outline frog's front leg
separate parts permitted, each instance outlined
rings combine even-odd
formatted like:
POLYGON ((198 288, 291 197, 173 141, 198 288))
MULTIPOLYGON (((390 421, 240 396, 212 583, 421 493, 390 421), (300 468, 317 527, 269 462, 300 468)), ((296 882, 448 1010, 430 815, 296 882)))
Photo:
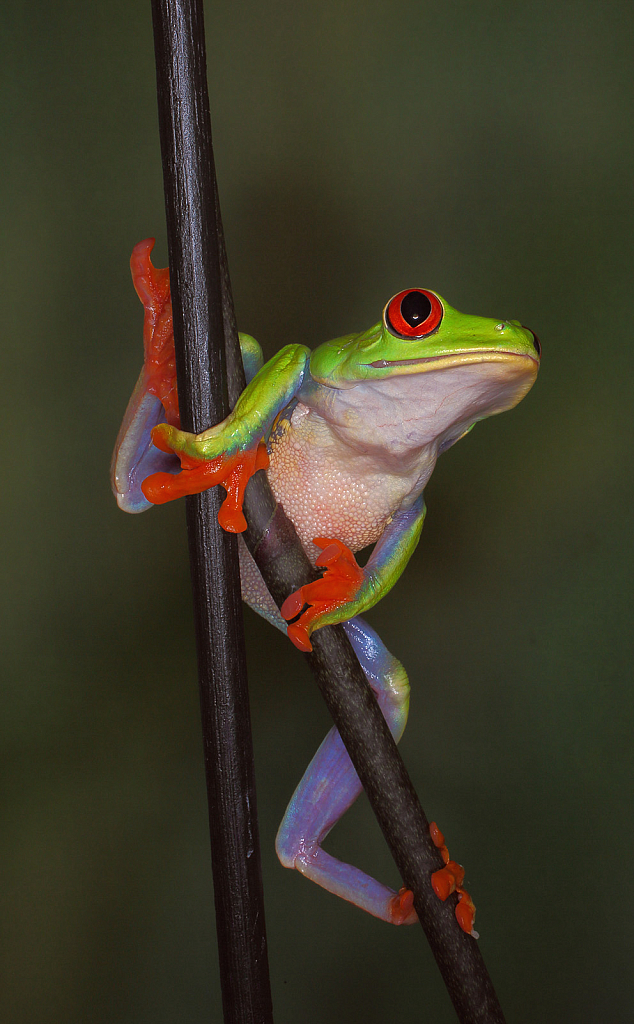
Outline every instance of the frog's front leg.
POLYGON ((351 551, 341 541, 315 537, 314 542, 323 551, 314 564, 325 569, 323 578, 306 585, 288 597, 281 608, 281 614, 287 621, 297 619, 288 626, 288 636, 301 651, 313 650, 309 638, 312 631, 325 625, 340 623, 372 607, 391 589, 402 573, 418 543, 423 525, 426 511, 422 494, 411 507, 399 510, 386 527, 365 567, 360 567, 351 551))
POLYGON ((199 493, 219 483, 227 489, 227 496, 218 516, 222 527, 230 532, 241 533, 247 528, 242 511, 242 501, 247 482, 255 472, 268 466, 268 458, 264 443, 278 415, 301 388, 308 364, 309 350, 302 345, 288 345, 259 370, 241 395, 234 409, 223 422, 197 435, 182 431, 168 424, 158 424, 151 433, 155 446, 163 451, 178 454, 183 470, 176 476, 169 473, 156 473, 146 479, 142 486, 145 497, 154 504, 159 504, 187 494, 199 493))
MULTIPOLYGON (((337 821, 360 794, 362 787, 337 730, 333 727, 326 737, 305 773, 291 800, 277 835, 276 850, 282 865, 297 870, 324 888, 384 920, 396 924, 415 923, 417 917, 412 905, 412 894, 403 889, 399 894, 353 866, 339 861, 321 848, 321 843, 337 821)), ((406 724, 409 700, 409 684, 404 668, 387 650, 377 635, 363 620, 355 618, 343 625, 396 741, 400 739, 406 724)))

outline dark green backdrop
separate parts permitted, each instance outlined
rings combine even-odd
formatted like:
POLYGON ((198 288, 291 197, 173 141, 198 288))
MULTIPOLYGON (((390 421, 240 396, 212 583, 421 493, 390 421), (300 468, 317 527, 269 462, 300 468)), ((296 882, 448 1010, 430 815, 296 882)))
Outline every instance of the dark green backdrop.
MULTIPOLYGON (((476 901, 482 948, 510 1022, 552 1021, 630 1024, 633 938, 632 897, 631 499, 632 273, 632 4, 581 2, 278 2, 262 4, 207 4, 210 90, 220 186, 239 322, 271 352, 288 341, 317 342, 373 323, 390 294, 413 284, 436 288, 461 310, 522 320, 542 337, 545 360, 535 389, 516 411, 485 423, 441 460, 427 492, 429 514, 421 545, 400 584, 369 618, 410 671, 414 697, 403 752, 429 815, 440 822, 476 901)), ((116 509, 106 478, 112 444, 141 359, 141 312, 127 272, 131 247, 155 233, 159 265, 166 254, 149 3, 26 2, 4 11, 3 443, 7 580, 3 588, 3 878, 6 975, 1 1018, 12 1024, 191 1024, 220 1019, 206 819, 182 506, 128 518, 116 509)), ((392 930, 279 867, 273 852, 274 832, 293 788, 328 724, 311 680, 288 641, 246 612, 274 1002, 278 1024, 448 1022, 453 1014, 419 928, 392 930)), ((362 801, 332 835, 330 849, 399 884, 377 828, 362 801)))

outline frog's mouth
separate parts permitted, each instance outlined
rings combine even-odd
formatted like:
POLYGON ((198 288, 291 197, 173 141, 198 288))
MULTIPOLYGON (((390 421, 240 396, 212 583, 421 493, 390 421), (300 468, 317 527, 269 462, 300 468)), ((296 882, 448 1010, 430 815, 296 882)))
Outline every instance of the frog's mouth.
POLYGON ((488 362, 516 363, 518 369, 526 364, 527 360, 534 365, 534 372, 538 372, 539 360, 527 353, 521 353, 497 350, 476 349, 450 355, 433 356, 399 360, 378 360, 366 365, 376 369, 381 369, 397 367, 416 367, 423 370, 428 366, 432 369, 436 369, 488 362))

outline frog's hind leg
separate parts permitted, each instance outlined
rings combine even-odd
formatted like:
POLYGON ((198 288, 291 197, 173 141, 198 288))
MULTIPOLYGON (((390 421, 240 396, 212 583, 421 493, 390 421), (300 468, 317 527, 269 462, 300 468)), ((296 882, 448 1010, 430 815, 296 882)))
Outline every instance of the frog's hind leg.
MULTIPOLYGON (((306 771, 289 804, 276 839, 276 850, 282 865, 297 870, 324 888, 384 920, 396 924, 416 922, 417 918, 412 906, 410 893, 399 894, 351 865, 341 862, 323 850, 320 845, 334 825, 363 790, 337 730, 333 727, 326 737, 306 771)), ((375 632, 361 618, 352 618, 344 627, 396 741, 400 739, 406 724, 409 699, 409 683, 403 667, 387 650, 375 632)))

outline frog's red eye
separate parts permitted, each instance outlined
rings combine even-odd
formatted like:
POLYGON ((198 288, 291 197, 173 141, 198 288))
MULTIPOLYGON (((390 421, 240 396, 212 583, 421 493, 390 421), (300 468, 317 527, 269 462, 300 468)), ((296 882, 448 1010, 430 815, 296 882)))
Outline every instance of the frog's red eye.
POLYGON ((433 332, 439 326, 443 313, 443 309, 438 297, 431 292, 421 289, 409 289, 399 293, 392 298, 387 305, 384 312, 386 326, 391 333, 399 337, 413 339, 419 339, 433 332))

